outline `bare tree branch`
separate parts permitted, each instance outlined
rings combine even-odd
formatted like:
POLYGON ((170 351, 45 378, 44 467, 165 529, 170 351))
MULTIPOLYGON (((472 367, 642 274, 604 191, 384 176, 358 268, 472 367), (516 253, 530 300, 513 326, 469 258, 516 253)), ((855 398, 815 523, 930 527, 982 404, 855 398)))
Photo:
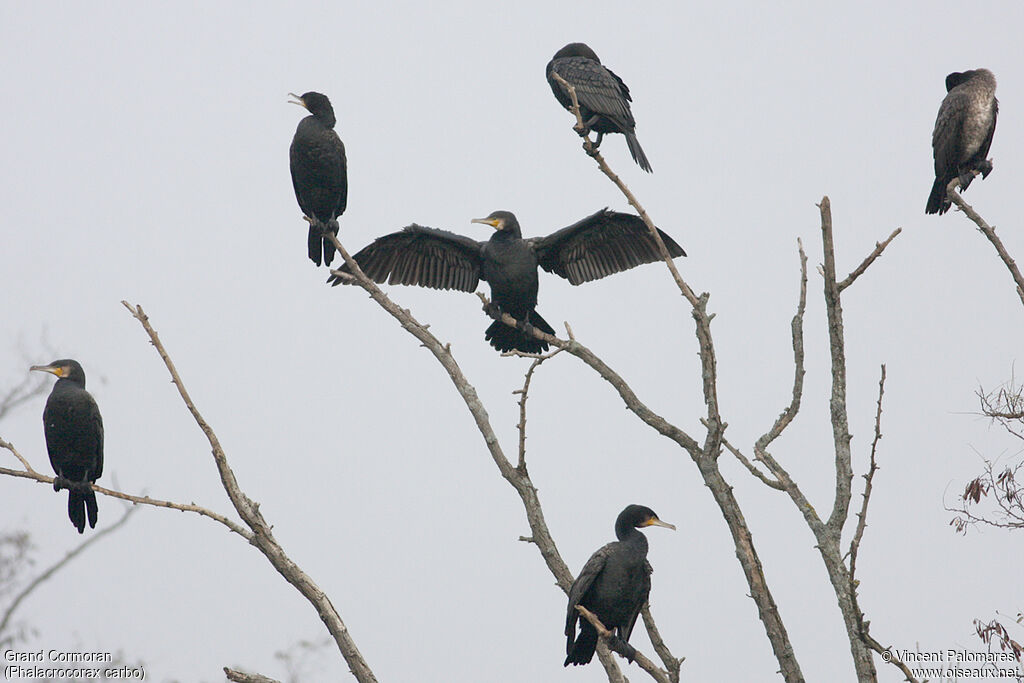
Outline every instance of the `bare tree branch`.
POLYGON ((512 393, 520 395, 519 403, 520 417, 518 425, 519 439, 518 460, 517 469, 521 472, 526 472, 526 466, 525 458, 526 448, 526 404, 530 385, 534 372, 539 365, 549 358, 561 353, 562 349, 559 349, 549 354, 539 356, 531 364, 525 376, 523 388, 512 393))
POLYGON ((969 219, 974 222, 994 247, 1013 278, 1016 285, 1016 290, 1020 299, 1024 304, 1024 279, 1014 260, 1009 254, 996 234, 994 227, 990 226, 970 205, 966 203, 956 189, 960 185, 959 176, 950 182, 947 187, 947 197, 960 208, 969 219))
POLYGON ((876 243, 876 248, 868 257, 837 286, 840 293, 849 286, 879 257, 887 246, 902 232, 902 228, 897 228, 884 241, 876 243))
POLYGON ((259 674, 252 674, 224 667, 223 670, 228 680, 238 683, 280 683, 279 681, 259 674))
POLYGON ((667 672, 659 668, 648 658, 606 628, 595 615, 582 605, 575 605, 578 612, 597 630, 599 638, 613 651, 622 657, 634 662, 660 683, 672 683, 667 672))
POLYGON ((865 482, 861 509, 858 515, 858 523, 848 551, 850 572, 851 593, 855 595, 857 582, 855 578, 856 562, 859 549, 867 523, 867 513, 873 482, 874 475, 878 468, 876 461, 876 453, 878 443, 882 437, 880 426, 886 374, 886 366, 882 363, 879 390, 875 420, 875 430, 871 448, 869 470, 864 476, 865 482))
POLYGON ((314 607, 336 642, 341 653, 353 674, 360 683, 376 683, 376 678, 355 644, 340 616, 326 595, 301 568, 290 559, 273 536, 271 528, 259 511, 259 505, 247 497, 241 490, 215 433, 199 412, 187 391, 172 361, 141 307, 122 302, 125 307, 142 326, 162 359, 187 408, 208 439, 224 487, 232 504, 245 523, 252 531, 252 542, 264 555, 281 575, 299 591, 314 607))
POLYGON ((645 602, 641 610, 641 614, 652 645, 664 664, 670 679, 671 683, 679 683, 681 665, 685 657, 678 658, 674 657, 664 641, 651 614, 649 602, 645 602))
MULTIPOLYGON (((209 518, 220 523, 233 532, 252 542, 254 537, 251 532, 224 516, 203 507, 193 504, 185 504, 151 498, 147 496, 137 496, 99 486, 91 483, 89 487, 95 492, 137 504, 174 509, 187 512, 192 512, 209 518)), ((23 471, 0 468, 0 475, 4 475, 29 479, 39 482, 52 485, 55 478, 33 471, 23 471)), ((0 447, 13 451, 13 447, 7 442, 0 440, 0 447)))
POLYGON ((12 444, 0 438, 0 447, 9 451, 21 462, 27 472, 33 474, 38 474, 31 466, 30 464, 12 444))
MULTIPOLYGON (((524 466, 521 470, 513 466, 505 455, 500 442, 490 423, 488 414, 475 389, 463 374, 448 344, 443 344, 407 310, 394 303, 365 273, 333 234, 326 232, 325 237, 331 241, 351 271, 348 281, 362 288, 377 304, 398 321, 400 325, 426 347, 446 371, 473 418, 489 452, 502 477, 515 489, 522 500, 532 536, 519 538, 536 545, 558 585, 567 595, 573 581, 573 575, 562 558, 547 526, 537 491, 524 466)), ((613 683, 622 680, 617 665, 609 655, 598 650, 598 654, 613 683)), ((567 343, 533 328, 535 336, 553 342, 560 348, 567 343)), ((516 321, 505 313, 502 321, 515 325, 516 321)), ((341 272, 332 270, 332 274, 341 272)))
POLYGON ((133 506, 127 508, 123 515, 114 523, 92 534, 70 551, 60 560, 32 580, 13 599, 0 620, 0 643, 4 642, 1 635, 5 632, 12 616, 22 602, 37 588, 89 547, 108 535, 121 528, 138 509, 133 506))

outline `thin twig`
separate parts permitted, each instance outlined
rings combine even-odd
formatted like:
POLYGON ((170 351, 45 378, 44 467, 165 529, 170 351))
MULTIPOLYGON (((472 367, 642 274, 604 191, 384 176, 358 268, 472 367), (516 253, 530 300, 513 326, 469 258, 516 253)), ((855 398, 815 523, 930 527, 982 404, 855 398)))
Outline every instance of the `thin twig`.
POLYGON ((34 470, 29 463, 12 444, 0 438, 0 447, 9 451, 20 461, 25 468, 26 472, 33 474, 40 474, 34 470))
POLYGON ((723 437, 722 442, 723 446, 739 460, 744 467, 754 476, 771 488, 782 491, 786 490, 783 484, 776 479, 770 477, 757 468, 742 452, 730 443, 727 439, 723 437))
POLYGON ((248 673, 224 667, 223 670, 227 679, 236 683, 281 683, 278 681, 260 674, 248 673))
POLYGON ((842 281, 838 286, 840 293, 853 283, 860 275, 864 273, 871 264, 882 254, 885 249, 901 232, 903 228, 898 228, 892 232, 888 238, 881 242, 876 243, 876 247, 874 251, 865 258, 863 262, 842 281))
POLYGON ((681 665, 685 657, 676 658, 669 649, 659 631, 651 613, 649 602, 645 602, 641 610, 641 614, 652 645, 666 667, 671 683, 679 683, 681 665))
POLYGON ((907 683, 920 683, 913 673, 891 648, 884 647, 876 640, 871 636, 865 632, 863 635, 864 640, 870 649, 882 656, 883 661, 891 664, 900 670, 904 675, 907 683))
MULTIPOLYGON (((575 605, 577 610, 597 631, 600 640, 604 642, 612 650, 624 658, 629 656, 624 652, 626 647, 633 647, 610 632, 594 614, 582 605, 575 605), (625 647, 618 647, 620 644, 625 647)), ((638 666, 649 674, 660 683, 672 683, 667 672, 661 669, 642 653, 633 648, 634 652, 633 660, 638 666)))
POLYGON ((274 537, 270 526, 259 511, 259 505, 244 494, 239 486, 218 439, 212 428, 201 415, 187 391, 173 362, 141 307, 122 301, 123 305, 142 326, 162 359, 185 405, 207 438, 225 490, 236 511, 253 533, 251 541, 282 576, 290 583, 310 602, 333 637, 351 672, 360 683, 377 683, 375 676, 353 640, 339 614, 323 591, 286 553, 274 537))
MULTIPOLYGON (((233 532, 252 542, 254 536, 251 532, 224 516, 206 508, 193 504, 179 503, 151 498, 147 496, 138 496, 99 486, 93 483, 88 486, 97 493, 137 504, 174 509, 186 512, 191 512, 211 519, 223 525, 233 532)), ((30 472, 0 468, 0 475, 5 475, 30 479, 38 482, 53 485, 54 478, 34 471, 30 472)), ((0 447, 7 447, 7 442, 0 442, 0 447)))
POLYGON ((13 614, 24 599, 34 591, 39 585, 43 583, 92 545, 107 535, 117 530, 127 522, 132 514, 140 508, 132 507, 128 508, 116 522, 94 533, 90 534, 88 538, 80 543, 57 562, 36 577, 22 590, 18 593, 5 611, 3 617, 0 621, 0 635, 4 632, 13 614))
POLYGON ((537 356, 527 371, 522 389, 512 392, 520 396, 519 402, 520 420, 518 425, 519 439, 518 459, 517 470, 524 473, 526 472, 526 464, 525 460, 526 446, 526 420, 527 416, 526 405, 528 397, 528 393, 533 374, 537 367, 546 360, 562 352, 563 349, 559 349, 549 354, 537 356))
POLYGON ((882 363, 875 421, 874 436, 871 447, 869 468, 868 473, 864 475, 865 481, 861 510, 858 514, 858 523, 848 553, 850 560, 850 571, 851 591, 855 594, 856 581, 855 576, 856 562, 859 549, 866 526, 868 506, 873 484, 873 477, 878 468, 876 461, 877 446, 882 436, 880 425, 882 413, 882 404, 884 393, 884 385, 886 377, 886 366, 882 363))
POLYGON ((963 213, 977 225, 979 229, 994 246, 998 254, 1008 269, 1015 282, 1018 295, 1024 304, 1024 279, 1014 260, 1009 254, 996 234, 994 227, 990 226, 970 205, 966 203, 956 189, 960 185, 959 176, 950 182, 947 187, 947 197, 960 208, 963 213))

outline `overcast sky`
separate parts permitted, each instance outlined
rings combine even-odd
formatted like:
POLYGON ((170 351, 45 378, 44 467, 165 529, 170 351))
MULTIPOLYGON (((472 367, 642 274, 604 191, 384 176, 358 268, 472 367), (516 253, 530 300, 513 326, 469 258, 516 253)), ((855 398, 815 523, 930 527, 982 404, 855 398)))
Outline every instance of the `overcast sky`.
MULTIPOLYGON (((626 202, 586 155, 542 75, 551 54, 568 42, 585 40, 632 89, 638 136, 656 172, 648 176, 632 163, 621 136, 608 136, 601 148, 653 217, 690 255, 677 263, 694 290, 709 292, 729 440, 748 450, 789 401, 792 379, 790 328, 798 287, 797 237, 803 239, 811 264, 806 331, 808 372, 802 414, 773 450, 819 510, 830 508, 833 494, 827 335, 821 298, 819 200, 831 196, 840 274, 848 272, 897 226, 905 229, 880 261, 843 296, 849 359, 849 406, 857 475, 866 472, 880 364, 888 366, 880 466, 858 567, 861 603, 877 640, 901 649, 981 649, 971 621, 1024 607, 1021 540, 995 530, 954 535, 944 508, 981 469, 983 457, 1019 458, 1019 444, 978 416, 975 390, 1008 381, 1020 356, 1024 314, 1008 274, 989 244, 963 215, 924 216, 932 175, 930 136, 948 72, 986 66, 997 75, 1001 114, 991 153, 996 170, 965 195, 1022 258, 1024 64, 1020 52, 1021 3, 857 3, 846 9, 801 3, 337 3, 50 4, 0 4, 0 142, 3 148, 0 389, 23 379, 29 365, 69 356, 82 362, 107 427, 103 485, 231 512, 204 438, 192 422, 141 328, 120 305, 122 298, 144 306, 204 415, 217 432, 244 490, 257 501, 288 553, 326 590, 380 681, 602 681, 600 665, 563 670, 565 600, 534 547, 516 540, 529 531, 519 499, 499 475, 449 378, 427 352, 358 289, 325 287, 326 272, 306 259, 305 230, 290 184, 286 151, 303 110, 287 103, 287 92, 323 91, 332 99, 349 159, 350 200, 339 235, 350 251, 414 221, 487 239, 489 228, 468 222, 499 208, 515 211, 527 236, 547 234, 605 206, 626 211, 626 202)), ((614 391, 574 358, 561 356, 540 368, 531 389, 528 462, 554 537, 574 573, 612 535, 615 516, 628 503, 647 504, 680 530, 649 529, 653 612, 691 681, 770 681, 777 668, 721 516, 688 456, 626 412, 614 391)), ((39 631, 24 649, 117 650, 146 662, 149 680, 218 681, 224 664, 284 677, 274 652, 326 633, 315 612, 253 548, 207 519, 148 508, 32 596, 19 613, 39 631)), ((651 265, 578 287, 542 272, 538 311, 561 332, 562 322, 629 381, 647 405, 695 435, 704 411, 692 318, 663 267, 651 265)), ((767 489, 723 455, 807 680, 834 680, 852 669, 845 631, 812 536, 786 495, 767 489)), ((482 339, 488 321, 474 295, 391 286, 389 293, 447 343, 478 391, 508 454, 515 451, 518 388, 529 362, 497 355, 482 339)), ((4 529, 31 531, 41 569, 80 542, 60 497, 40 484, 0 478, 4 529)), ((0 435, 48 473, 39 397, 0 423, 0 435)), ((344 661, 331 649, 310 680, 346 680, 344 661)), ((101 495, 99 527, 117 520, 122 506, 101 495)), ((898 671, 879 664, 881 681, 899 681, 898 671)), ((646 634, 638 628, 633 644, 651 654, 646 634)))

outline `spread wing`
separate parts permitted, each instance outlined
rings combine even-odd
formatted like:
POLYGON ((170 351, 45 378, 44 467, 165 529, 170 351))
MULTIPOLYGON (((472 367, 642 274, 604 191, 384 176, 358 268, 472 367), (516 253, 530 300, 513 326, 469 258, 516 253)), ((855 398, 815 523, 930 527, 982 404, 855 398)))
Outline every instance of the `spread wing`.
POLYGON ((581 601, 597 577, 603 571, 607 558, 615 544, 613 542, 606 545, 593 553, 580 572, 570 589, 568 602, 565 635, 572 639, 575 635, 575 627, 580 614, 575 608, 581 601))
MULTIPOLYGON (((353 257, 367 276, 378 283, 401 284, 472 292, 476 290, 481 274, 483 243, 462 235, 443 230, 413 224, 400 231, 380 237, 353 257)), ((328 281, 333 285, 341 284, 342 279, 333 275, 328 281)), ((347 265, 343 264, 338 270, 349 273, 347 265)))
MULTIPOLYGON (((628 89, 621 80, 601 64, 584 57, 564 57, 552 61, 552 69, 574 86, 581 107, 593 113, 603 115, 615 121, 624 130, 632 130, 636 125, 628 103, 631 99, 628 89)), ((553 89, 557 86, 561 92, 560 102, 564 98, 563 106, 571 107, 571 99, 562 85, 551 79, 553 89)))
MULTIPOLYGON (((636 215, 616 212, 604 209, 548 236, 528 239, 535 250, 541 267, 566 279, 574 286, 661 259, 659 250, 645 223, 636 215)), ((685 251, 670 237, 659 229, 659 234, 672 257, 685 256, 685 251)))

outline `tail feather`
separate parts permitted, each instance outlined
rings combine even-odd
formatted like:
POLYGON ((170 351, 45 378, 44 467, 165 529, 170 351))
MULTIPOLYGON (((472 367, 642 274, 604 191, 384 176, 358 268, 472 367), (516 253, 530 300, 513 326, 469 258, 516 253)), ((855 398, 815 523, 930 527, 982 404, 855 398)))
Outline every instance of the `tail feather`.
MULTIPOLYGON (((323 256, 325 265, 330 266, 335 256, 335 247, 328 237, 324 236, 322 241, 323 245, 323 256)), ((338 221, 332 218, 323 234, 326 235, 329 233, 337 236, 339 229, 338 221)))
POLYGON ((83 533, 86 521, 86 499, 83 494, 73 489, 69 490, 68 507, 68 515, 72 523, 77 529, 80 534, 83 533))
MULTIPOLYGON (((485 338, 497 351, 506 352, 515 349, 525 353, 541 353, 549 348, 548 343, 500 321, 496 320, 486 329, 485 338)), ((529 311, 522 322, 527 322, 543 332, 554 335, 554 329, 535 311, 529 311)))
POLYGON ((949 209, 951 204, 946 195, 946 187, 950 179, 936 178, 933 184, 926 206, 926 214, 943 214, 949 209))
POLYGON ((89 489, 84 495, 88 515, 88 519, 90 528, 94 528, 98 519, 98 507, 95 492, 89 489))
POLYGON ((308 256, 317 266, 321 266, 321 247, 323 231, 322 223, 315 219, 309 221, 309 229, 307 242, 308 246, 308 256))
POLYGON ((645 172, 652 173, 652 168, 635 134, 628 131, 625 135, 628 148, 633 159, 645 172))
POLYGON ((595 651, 598 638, 597 632, 591 624, 585 620, 580 619, 580 632, 573 643, 571 634, 567 643, 567 656, 563 666, 588 664, 592 659, 595 651))

